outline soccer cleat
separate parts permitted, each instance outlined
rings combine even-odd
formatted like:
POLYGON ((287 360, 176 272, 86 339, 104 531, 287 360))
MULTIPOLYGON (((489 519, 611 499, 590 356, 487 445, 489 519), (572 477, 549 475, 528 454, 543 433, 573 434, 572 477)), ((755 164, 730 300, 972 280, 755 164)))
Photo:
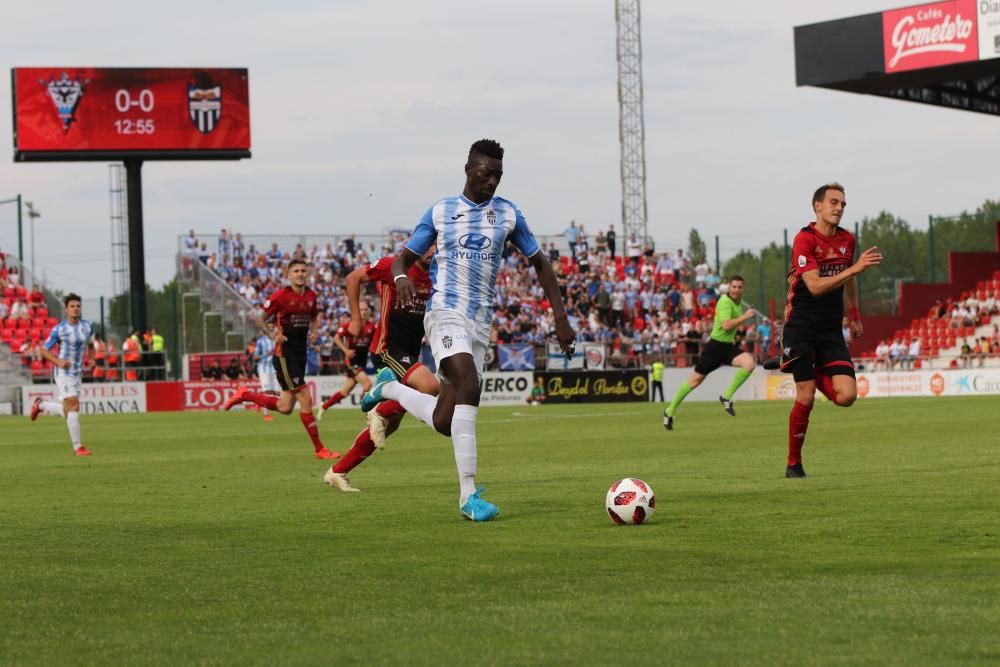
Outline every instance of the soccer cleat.
POLYGON ((324 482, 330 486, 338 488, 341 491, 351 493, 360 492, 361 490, 353 486, 345 474, 334 472, 331 467, 324 475, 324 482))
POLYGON ((361 407, 362 411, 368 413, 380 402, 384 400, 382 396, 382 390, 386 384, 398 380, 391 369, 387 367, 383 367, 378 373, 371 389, 362 396, 361 403, 361 407))
POLYGON ((465 504, 460 507, 460 514, 467 519, 477 522, 484 522, 492 520, 499 512, 498 507, 482 499, 481 494, 486 490, 482 487, 478 487, 474 493, 469 496, 465 504))
POLYGON ((727 399, 720 395, 719 399, 726 413, 731 416, 735 416, 734 405, 734 401, 727 399))
POLYGON ((664 412, 663 421, 664 428, 669 431, 673 430, 673 417, 664 412))
POLYGON ((73 455, 81 457, 84 456, 91 456, 92 452, 88 450, 82 445, 77 449, 76 448, 73 455))
POLYGON ((263 417, 263 421, 269 422, 273 422, 273 417, 269 414, 265 414, 263 417))
POLYGON ((804 470, 802 463, 798 463, 793 465, 786 467, 785 476, 787 478, 805 478, 808 476, 804 470))
POLYGON ((315 459, 325 459, 330 460, 338 458, 342 455, 339 452, 331 451, 324 447, 315 452, 315 459))
POLYGON ((371 410, 366 414, 370 437, 375 447, 380 450, 385 448, 386 434, 388 424, 386 419, 375 410, 371 410))
POLYGON ((40 397, 34 400, 31 410, 30 415, 30 419, 34 422, 38 417, 42 410, 41 406, 42 400, 40 397))
POLYGON ((246 393, 248 393, 248 389, 241 385, 229 399, 227 399, 224 405, 224 410, 228 411, 234 406, 243 402, 243 398, 246 393))
POLYGON ((763 369, 768 371, 779 370, 781 367, 781 356, 774 356, 776 357, 771 357, 765 360, 762 365, 763 369))

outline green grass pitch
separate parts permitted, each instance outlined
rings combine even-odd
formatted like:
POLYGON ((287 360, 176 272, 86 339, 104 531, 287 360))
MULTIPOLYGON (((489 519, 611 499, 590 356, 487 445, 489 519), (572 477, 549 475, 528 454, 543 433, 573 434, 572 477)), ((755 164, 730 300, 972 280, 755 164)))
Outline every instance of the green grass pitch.
MULTIPOLYGON (((88 459, 72 458, 63 420, 0 417, 0 665, 607 665, 635 659, 651 665, 996 665, 1000 660, 1000 443, 995 398, 863 400, 848 410, 817 403, 804 453, 808 480, 784 480, 788 403, 739 403, 733 420, 715 403, 687 402, 678 413, 675 432, 663 431, 659 405, 613 404, 481 409, 479 430, 479 481, 502 512, 490 525, 460 520, 451 443, 410 417, 387 446, 350 475, 362 493, 345 495, 322 484, 325 462, 315 460, 299 419, 279 416, 269 425, 253 412, 83 417, 84 441, 96 454, 88 459), (623 475, 644 478, 657 493, 657 511, 648 526, 616 527, 602 507, 608 486, 623 475)), ((327 446, 345 451, 364 420, 359 413, 331 410, 320 425, 327 446)))

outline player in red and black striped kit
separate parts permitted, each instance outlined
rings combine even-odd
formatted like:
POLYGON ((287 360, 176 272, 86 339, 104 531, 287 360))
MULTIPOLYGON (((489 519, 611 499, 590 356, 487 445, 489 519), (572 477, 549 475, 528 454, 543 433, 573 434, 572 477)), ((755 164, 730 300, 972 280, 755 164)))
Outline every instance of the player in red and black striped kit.
MULTIPOLYGON (((817 189, 812 197, 816 220, 798 232, 792 244, 792 265, 788 277, 789 286, 782 339, 781 371, 794 374, 796 396, 789 420, 788 456, 785 476, 789 478, 806 478, 801 453, 817 388, 836 405, 846 407, 853 404, 857 396, 855 369, 842 332, 845 295, 850 323, 855 336, 862 334, 856 276, 881 262, 882 256, 876 247, 865 250, 854 263, 855 242, 853 235, 839 226, 846 206, 845 190, 840 184, 830 183, 817 189)), ((764 367, 771 369, 777 366, 777 360, 769 360, 764 367)))
POLYGON ((361 325, 357 334, 352 334, 349 330, 350 319, 345 320, 335 332, 333 342, 344 353, 344 374, 346 378, 341 388, 322 404, 322 411, 329 409, 347 397, 356 385, 360 382, 365 393, 371 389, 371 381, 365 370, 368 360, 369 350, 375 331, 375 324, 369 320, 370 312, 367 303, 361 303, 360 308, 361 325))
MULTIPOLYGON (((423 317, 431 286, 428 269, 436 247, 431 247, 408 271, 407 276, 417 289, 417 296, 405 305, 396 303, 395 283, 391 268, 394 257, 385 257, 365 267, 353 271, 346 279, 346 290, 352 314, 350 329, 360 330, 363 321, 360 303, 361 285, 367 282, 377 282, 381 300, 381 310, 369 350, 375 368, 389 367, 403 383, 422 393, 436 396, 439 388, 438 379, 419 361, 424 333, 423 317)), ((346 492, 359 491, 345 476, 378 448, 383 448, 386 438, 397 429, 405 411, 398 402, 388 400, 380 403, 368 415, 368 427, 358 435, 351 448, 324 476, 326 483, 346 492)))
POLYGON ((300 418, 313 444, 317 459, 333 459, 339 457, 339 453, 328 450, 321 442, 313 413, 310 395, 305 382, 306 346, 317 339, 318 312, 315 293, 307 285, 310 267, 303 259, 292 259, 287 268, 287 276, 291 285, 276 291, 264 305, 264 317, 258 318, 258 324, 275 342, 273 362, 282 392, 280 397, 262 393, 255 393, 242 386, 225 402, 225 411, 242 402, 250 402, 286 415, 291 414, 297 401, 300 409, 300 418))

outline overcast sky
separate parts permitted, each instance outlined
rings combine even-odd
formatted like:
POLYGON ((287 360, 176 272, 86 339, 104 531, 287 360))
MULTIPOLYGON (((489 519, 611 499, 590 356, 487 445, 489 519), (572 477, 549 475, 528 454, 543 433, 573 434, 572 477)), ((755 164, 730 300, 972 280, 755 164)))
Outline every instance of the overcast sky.
MULTIPOLYGON (((0 33, 0 61, 6 74, 11 67, 76 66, 245 67, 249 68, 253 159, 235 163, 147 163, 143 170, 147 280, 156 287, 171 279, 177 235, 192 227, 206 234, 227 226, 248 234, 377 232, 387 226, 412 227, 434 199, 461 191, 467 146, 478 137, 498 138, 507 150, 501 194, 520 204, 535 234, 560 233, 573 218, 592 231, 621 221, 614 0, 533 1, 204 2, 140 3, 51 1, 6 3, 0 33)), ((810 220, 809 198, 814 187, 833 178, 847 185, 849 224, 887 209, 924 228, 928 214, 953 214, 1000 195, 996 163, 1000 118, 794 85, 793 26, 889 9, 914 3, 804 0, 673 2, 663 0, 642 5, 648 210, 651 235, 662 244, 684 245, 693 225, 708 239, 719 233, 724 257, 741 247, 757 248, 810 220)), ((0 161, 0 200, 20 193, 43 214, 36 224, 36 265, 55 287, 76 289, 88 296, 112 294, 107 164, 13 164, 9 92, 0 95, 0 120, 7 129, 0 161)), ((15 207, 0 205, 0 249, 16 251, 15 207)))

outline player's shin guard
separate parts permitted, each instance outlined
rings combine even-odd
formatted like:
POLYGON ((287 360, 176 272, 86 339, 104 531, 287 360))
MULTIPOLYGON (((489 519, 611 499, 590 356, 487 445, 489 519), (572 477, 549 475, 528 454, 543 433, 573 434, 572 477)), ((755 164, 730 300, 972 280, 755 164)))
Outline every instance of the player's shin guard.
POLYGON ((671 417, 675 415, 676 411, 680 404, 684 399, 692 390, 687 381, 684 381, 680 386, 674 396, 670 405, 666 408, 665 413, 671 417))
POLYGON ((72 444, 75 450, 79 449, 81 445, 81 434, 79 418, 79 413, 75 411, 67 413, 66 418, 67 426, 70 436, 72 444))
POLYGON ((395 416, 405 414, 406 410, 400 403, 394 400, 387 400, 378 404, 375 409, 378 414, 387 420, 395 416))
POLYGON ((343 474, 350 472, 374 452, 375 446, 370 437, 369 430, 366 428, 357 436, 351 448, 332 468, 334 473, 343 474))
POLYGON ((477 467, 476 424, 477 407, 468 405, 456 405, 452 421, 451 428, 456 464, 459 476, 460 488, 460 504, 464 504, 475 491, 475 476, 477 467))
POLYGON ((342 401, 344 397, 344 395, 341 391, 337 391, 326 401, 322 405, 322 409, 326 410, 342 401))
POLYGON ((325 448, 319 436, 318 429, 315 419, 311 412, 300 412, 300 419, 308 434, 313 444, 315 452, 325 448))
POLYGON ((802 462, 801 453, 809 423, 809 418, 812 408, 812 404, 806 405, 796 401, 793 405, 790 415, 789 420, 788 458, 787 465, 791 466, 802 462))
POLYGON ((425 423, 434 428, 433 414, 437 403, 437 397, 421 393, 412 388, 397 382, 392 382, 385 385, 382 390, 382 395, 386 398, 399 402, 407 412, 413 414, 425 423))
POLYGON ((279 397, 267 394, 251 392, 247 392, 242 395, 244 401, 251 402, 261 407, 273 410, 277 409, 279 397))
POLYGON ((741 368, 737 368, 733 380, 723 395, 726 400, 732 400, 733 396, 740 386, 750 377, 752 372, 741 368))

